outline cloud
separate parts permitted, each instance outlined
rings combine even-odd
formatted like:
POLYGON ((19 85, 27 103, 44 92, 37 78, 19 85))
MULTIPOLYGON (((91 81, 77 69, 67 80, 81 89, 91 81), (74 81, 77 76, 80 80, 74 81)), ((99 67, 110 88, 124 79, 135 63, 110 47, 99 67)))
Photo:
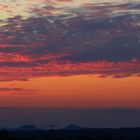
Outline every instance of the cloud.
POLYGON ((9 88, 5 87, 1 87, 3 88, 0 88, 0 94, 15 94, 24 95, 29 94, 33 94, 37 93, 37 90, 33 90, 20 88, 11 88, 7 87, 9 88))
POLYGON ((139 39, 140 31, 140 26, 138 10, 139 4, 127 4, 95 4, 85 4, 80 7, 71 8, 71 7, 66 8, 51 6, 46 6, 29 9, 38 16, 30 17, 24 20, 22 16, 16 16, 13 18, 7 18, 4 25, 0 26, 0 81, 29 79, 35 77, 64 76, 84 74, 92 74, 104 77, 108 76, 117 77, 123 77, 135 75, 140 75, 140 37, 139 39), (62 14, 52 15, 45 14, 47 10, 52 11, 63 10, 62 14))

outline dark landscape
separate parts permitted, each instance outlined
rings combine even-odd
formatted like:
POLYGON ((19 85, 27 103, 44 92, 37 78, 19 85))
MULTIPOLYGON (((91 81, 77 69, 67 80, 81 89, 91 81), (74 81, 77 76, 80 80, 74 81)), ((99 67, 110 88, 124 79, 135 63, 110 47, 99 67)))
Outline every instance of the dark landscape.
POLYGON ((1 130, 0 133, 0 139, 2 140, 6 139, 4 140, 140 140, 140 128, 117 128, 119 129, 111 128, 106 129, 94 128, 80 128, 82 129, 72 130, 61 129, 57 130, 17 130, 11 131, 1 130))

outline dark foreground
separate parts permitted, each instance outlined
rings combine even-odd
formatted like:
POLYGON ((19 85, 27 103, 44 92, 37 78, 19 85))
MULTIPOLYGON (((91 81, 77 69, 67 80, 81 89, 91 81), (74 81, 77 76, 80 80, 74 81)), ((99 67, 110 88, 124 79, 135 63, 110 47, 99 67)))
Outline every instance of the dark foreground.
POLYGON ((0 131, 0 140, 140 140, 140 128, 122 128, 120 129, 83 129, 76 131, 55 130, 51 131, 6 131, 4 130, 0 131))

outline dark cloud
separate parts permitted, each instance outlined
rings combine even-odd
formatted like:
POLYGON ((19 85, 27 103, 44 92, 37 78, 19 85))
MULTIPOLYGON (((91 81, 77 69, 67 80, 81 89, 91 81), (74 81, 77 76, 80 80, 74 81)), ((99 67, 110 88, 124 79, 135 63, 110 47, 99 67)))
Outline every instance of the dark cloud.
POLYGON ((30 9, 36 14, 40 13, 41 14, 24 20, 21 16, 19 16, 5 20, 6 24, 0 27, 0 80, 6 80, 29 79, 34 77, 51 76, 57 75, 59 76, 83 74, 94 74, 103 76, 124 77, 134 75, 140 75, 140 27, 140 15, 138 11, 139 4, 130 4, 114 5, 109 4, 95 5, 91 4, 83 5, 83 7, 77 8, 69 8, 65 9, 66 15, 43 15, 48 10, 56 10, 55 8, 49 6, 36 9, 30 9))

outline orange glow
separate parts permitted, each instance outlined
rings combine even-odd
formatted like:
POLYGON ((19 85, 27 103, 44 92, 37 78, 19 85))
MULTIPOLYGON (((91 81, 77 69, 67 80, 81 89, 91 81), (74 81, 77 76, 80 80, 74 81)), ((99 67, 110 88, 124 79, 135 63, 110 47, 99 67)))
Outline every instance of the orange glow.
POLYGON ((127 108, 127 107, 134 108, 139 108, 140 106, 139 102, 140 98, 140 87, 139 89, 140 78, 138 77, 132 77, 119 79, 113 78, 99 78, 91 76, 84 76, 80 75, 82 76, 78 76, 64 77, 63 78, 57 77, 46 78, 32 79, 31 81, 25 82, 18 82, 20 81, 12 82, 2 82, 1 85, 2 87, 7 86, 12 87, 17 86, 21 88, 25 88, 29 89, 38 90, 35 94, 18 94, 13 94, 6 92, 0 95, 0 106, 23 107, 37 107, 60 108, 82 108, 80 107, 87 108, 116 108, 120 107, 127 108))
POLYGON ((129 1, 119 0, 43 0, 23 0, 5 1, 0 2, 1 13, 0 11, 0 106, 13 107, 25 107, 62 108, 140 108, 140 89, 139 85, 140 81, 140 40, 139 36, 140 34, 139 9, 138 0, 129 1))

